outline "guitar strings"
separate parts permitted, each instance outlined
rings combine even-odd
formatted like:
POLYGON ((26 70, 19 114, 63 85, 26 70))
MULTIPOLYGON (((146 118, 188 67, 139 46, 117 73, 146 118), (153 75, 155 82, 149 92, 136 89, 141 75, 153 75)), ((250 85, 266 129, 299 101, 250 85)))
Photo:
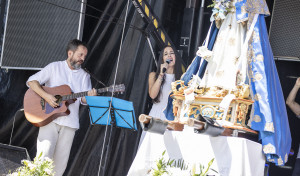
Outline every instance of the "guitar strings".
MULTIPOLYGON (((117 62, 116 69, 114 77, 113 88, 111 96, 111 99, 109 107, 109 112, 110 112, 112 104, 114 92, 116 80, 118 72, 119 63, 120 59, 120 56, 122 48, 124 36, 126 24, 128 13, 129 4, 129 0, 127 2, 127 6, 126 11, 124 23, 122 33, 120 45, 119 50, 117 62)), ((108 113, 107 123, 106 126, 105 131, 104 140, 102 148, 101 156, 100 161, 98 172, 98 176, 99 176, 101 170, 102 160, 104 148, 105 143, 106 139, 107 130, 108 126, 108 122, 110 113, 108 113)), ((109 150, 108 148, 107 152, 108 154, 108 150, 109 150)), ((112 125, 111 128, 113 128, 112 125)))

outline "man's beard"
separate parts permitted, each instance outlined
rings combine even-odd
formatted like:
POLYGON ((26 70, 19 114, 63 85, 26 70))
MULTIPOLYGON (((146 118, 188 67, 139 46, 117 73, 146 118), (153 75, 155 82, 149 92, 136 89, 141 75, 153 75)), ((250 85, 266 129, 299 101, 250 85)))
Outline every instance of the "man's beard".
POLYGON ((73 58, 71 58, 70 63, 71 66, 76 70, 80 69, 81 68, 81 64, 78 64, 75 60, 74 62, 73 58))

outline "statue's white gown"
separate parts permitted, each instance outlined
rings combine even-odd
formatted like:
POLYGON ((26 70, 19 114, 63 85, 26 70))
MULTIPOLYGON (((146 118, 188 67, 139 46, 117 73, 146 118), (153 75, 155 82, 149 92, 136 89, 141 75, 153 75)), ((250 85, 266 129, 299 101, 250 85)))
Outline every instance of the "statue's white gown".
POLYGON ((221 25, 216 41, 213 48, 213 56, 209 59, 207 67, 203 78, 202 79, 200 86, 205 87, 214 87, 214 86, 222 88, 229 90, 233 90, 236 86, 236 80, 237 66, 241 57, 241 52, 243 43, 245 39, 246 30, 246 26, 241 23, 237 23, 236 16, 235 12, 229 12, 221 25))

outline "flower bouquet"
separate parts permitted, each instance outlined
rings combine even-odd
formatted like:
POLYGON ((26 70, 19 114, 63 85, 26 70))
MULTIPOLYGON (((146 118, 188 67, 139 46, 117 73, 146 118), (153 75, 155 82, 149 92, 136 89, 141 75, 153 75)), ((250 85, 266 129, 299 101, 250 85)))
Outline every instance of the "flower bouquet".
POLYGON ((23 166, 19 167, 16 171, 10 174, 7 175, 9 176, 54 176, 53 169, 54 168, 52 160, 46 157, 44 158, 40 157, 42 156, 42 152, 39 156, 34 159, 34 161, 24 160, 22 160, 22 162, 23 166))
POLYGON ((233 6, 233 2, 232 4, 231 0, 213 0, 213 3, 207 7, 213 7, 212 14, 210 20, 212 23, 215 19, 217 23, 217 21, 224 20, 228 12, 232 11, 234 7, 233 6))
POLYGON ((187 163, 185 163, 185 161, 181 159, 177 160, 172 159, 174 160, 169 159, 167 162, 164 158, 164 155, 166 151, 165 150, 162 154, 162 157, 157 160, 156 163, 156 168, 152 168, 149 174, 147 175, 152 176, 207 176, 208 172, 211 171, 215 172, 217 173, 218 172, 210 168, 214 160, 213 158, 210 162, 209 162, 207 167, 204 167, 204 166, 200 164, 199 170, 196 169, 196 165, 194 164, 191 169, 189 167, 191 166, 187 163))

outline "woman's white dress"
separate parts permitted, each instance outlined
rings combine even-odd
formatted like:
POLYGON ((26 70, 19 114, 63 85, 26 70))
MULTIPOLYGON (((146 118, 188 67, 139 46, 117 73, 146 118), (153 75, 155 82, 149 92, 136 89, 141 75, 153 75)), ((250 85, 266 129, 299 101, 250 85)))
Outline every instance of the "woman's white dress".
MULTIPOLYGON (((168 97, 171 91, 171 83, 175 81, 175 77, 174 74, 165 74, 165 81, 163 86, 161 89, 161 93, 159 98, 159 102, 157 103, 153 103, 153 105, 150 111, 149 116, 156 118, 163 119, 161 120, 166 120, 166 118, 163 112, 167 105, 168 101, 168 97)), ((140 139, 139 146, 140 146, 147 132, 143 131, 141 136, 140 139)))
POLYGON ((151 116, 155 118, 160 118, 158 119, 166 120, 166 118, 163 112, 164 109, 166 108, 168 100, 168 97, 170 93, 171 89, 171 83, 175 81, 174 74, 165 74, 165 81, 163 86, 161 90, 161 94, 159 99, 159 103, 154 103, 149 114, 149 116, 151 116))

